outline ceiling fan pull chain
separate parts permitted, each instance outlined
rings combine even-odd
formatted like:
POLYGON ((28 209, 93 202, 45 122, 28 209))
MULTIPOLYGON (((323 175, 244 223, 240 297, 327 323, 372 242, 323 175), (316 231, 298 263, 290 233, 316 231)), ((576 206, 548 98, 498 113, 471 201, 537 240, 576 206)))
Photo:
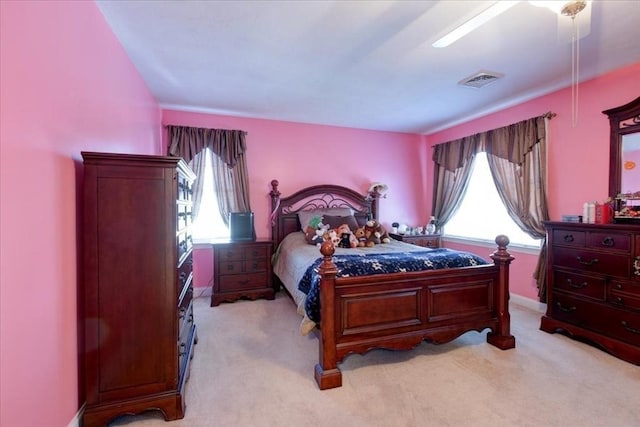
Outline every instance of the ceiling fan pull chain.
POLYGON ((579 27, 576 21, 576 14, 571 17, 572 21, 572 84, 572 123, 573 127, 577 126, 578 119, 579 79, 579 27))

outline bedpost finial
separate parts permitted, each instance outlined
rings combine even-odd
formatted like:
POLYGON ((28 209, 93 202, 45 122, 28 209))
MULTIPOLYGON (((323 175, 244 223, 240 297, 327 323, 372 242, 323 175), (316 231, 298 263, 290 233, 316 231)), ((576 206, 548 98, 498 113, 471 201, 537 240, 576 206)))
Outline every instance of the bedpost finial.
POLYGON ((492 259, 497 262, 499 261, 504 262, 509 262, 514 259, 511 255, 507 250, 507 247, 510 242, 508 236, 504 235, 498 235, 495 239, 495 243, 497 244, 498 248, 491 256, 492 259))
POLYGON ((321 254, 326 258, 327 257, 331 257, 335 252, 335 247, 331 241, 324 241, 321 246, 320 249, 321 254))
POLYGON ((498 235, 495 239, 495 243, 497 244, 499 249, 506 249, 506 248, 510 242, 508 236, 504 235, 498 235))
POLYGON ((270 183, 272 189, 270 193, 271 196, 280 196, 281 193, 278 191, 279 181, 275 179, 273 179, 270 183))

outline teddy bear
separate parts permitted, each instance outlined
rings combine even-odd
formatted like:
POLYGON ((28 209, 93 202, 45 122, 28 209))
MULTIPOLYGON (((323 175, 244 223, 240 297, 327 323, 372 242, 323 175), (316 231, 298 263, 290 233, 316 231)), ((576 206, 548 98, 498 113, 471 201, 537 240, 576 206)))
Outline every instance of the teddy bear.
POLYGON ((358 227, 353 233, 355 238, 357 242, 357 247, 365 247, 366 245, 367 239, 365 229, 364 227, 358 227))
POLYGON ((377 244, 386 243, 390 243, 390 237, 388 233, 384 227, 376 220, 373 219, 366 222, 364 229, 365 229, 366 241, 366 246, 371 247, 377 244))

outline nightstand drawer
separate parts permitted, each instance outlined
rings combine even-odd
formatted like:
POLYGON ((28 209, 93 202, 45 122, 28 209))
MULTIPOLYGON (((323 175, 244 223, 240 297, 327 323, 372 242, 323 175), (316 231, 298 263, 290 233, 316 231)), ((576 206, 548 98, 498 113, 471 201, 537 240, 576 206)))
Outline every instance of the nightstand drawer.
POLYGON ((266 260, 268 256, 269 248, 265 246, 253 247, 245 247, 245 258, 248 260, 252 260, 257 259, 266 260))
POLYGON ((240 260, 244 259, 244 248, 240 246, 229 246, 227 247, 223 247, 217 250, 216 255, 221 261, 240 260))
POLYGON ((224 276, 232 274, 237 274, 244 273, 244 267, 243 269, 244 261, 241 260, 237 261, 230 261, 226 260, 220 262, 219 267, 220 269, 218 273, 220 276, 224 276))
POLYGON ((264 288, 269 284, 266 275, 263 273, 253 273, 255 274, 250 274, 228 275, 220 277, 220 291, 230 291, 264 288))

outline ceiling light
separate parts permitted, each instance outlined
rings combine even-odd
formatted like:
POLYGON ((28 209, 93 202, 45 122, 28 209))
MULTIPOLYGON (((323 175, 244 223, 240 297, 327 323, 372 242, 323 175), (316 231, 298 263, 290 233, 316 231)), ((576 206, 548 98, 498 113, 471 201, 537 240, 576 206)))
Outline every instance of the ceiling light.
POLYGON ((469 33, 480 26, 509 9, 520 1, 498 1, 482 12, 436 41, 432 45, 433 47, 440 48, 448 46, 469 33))
POLYGON ((579 78, 579 40, 580 38, 579 27, 577 23, 578 14, 584 10, 590 2, 586 1, 568 1, 528 1, 533 5, 547 8, 559 15, 569 17, 572 21, 572 40, 571 63, 572 67, 571 76, 571 90, 572 124, 574 128, 577 124, 578 118, 579 78))
POLYGON ((529 3, 535 6, 548 8, 555 13, 559 15, 564 15, 572 17, 576 15, 586 7, 586 1, 568 1, 564 0, 556 1, 532 1, 530 0, 529 3))

